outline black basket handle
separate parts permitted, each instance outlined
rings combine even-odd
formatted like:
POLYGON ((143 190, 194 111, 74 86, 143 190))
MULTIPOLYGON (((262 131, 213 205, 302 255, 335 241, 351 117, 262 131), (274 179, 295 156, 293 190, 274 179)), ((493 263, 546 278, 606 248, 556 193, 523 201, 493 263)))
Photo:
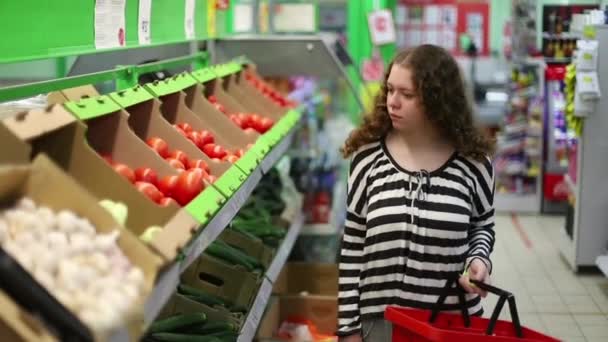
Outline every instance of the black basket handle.
MULTIPOLYGON (((492 335, 496 325, 500 313, 505 303, 508 302, 510 312, 513 325, 514 325, 515 333, 518 338, 523 338, 523 333, 517 309, 514 295, 510 292, 503 290, 491 285, 475 280, 470 279, 470 282, 483 290, 499 296, 499 299, 494 309, 487 328, 486 331, 486 335, 492 335)), ((460 305, 460 309, 464 322, 465 327, 470 327, 470 318, 465 298, 465 291, 458 285, 458 279, 453 279, 447 281, 443 291, 432 311, 429 321, 430 323, 434 323, 437 317, 441 307, 445 301, 450 290, 453 286, 453 283, 457 285, 458 294, 460 305)))

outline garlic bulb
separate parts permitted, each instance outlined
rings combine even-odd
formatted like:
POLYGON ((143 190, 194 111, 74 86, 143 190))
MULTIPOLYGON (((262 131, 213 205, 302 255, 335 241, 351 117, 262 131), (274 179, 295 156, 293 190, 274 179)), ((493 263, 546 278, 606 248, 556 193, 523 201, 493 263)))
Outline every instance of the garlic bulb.
POLYGON ((118 229, 105 234, 99 233, 88 219, 80 217, 67 209, 56 213, 48 207, 38 206, 29 198, 22 198, 13 208, 0 212, 0 243, 4 249, 62 304, 77 315, 83 322, 96 332, 104 334, 117 327, 123 322, 140 295, 145 283, 144 275, 141 269, 134 267, 117 244, 120 234, 118 229))

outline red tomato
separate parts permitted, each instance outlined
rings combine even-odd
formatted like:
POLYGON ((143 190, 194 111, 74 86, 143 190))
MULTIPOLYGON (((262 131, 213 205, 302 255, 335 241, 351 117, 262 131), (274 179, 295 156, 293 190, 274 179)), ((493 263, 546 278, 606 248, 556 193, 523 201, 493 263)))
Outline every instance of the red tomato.
POLYGON ((241 123, 242 123, 240 127, 244 129, 251 127, 252 122, 250 116, 250 115, 243 113, 238 113, 237 116, 240 119, 241 123))
POLYGON ((167 143, 162 139, 158 137, 150 137, 150 138, 146 140, 147 145, 149 146, 158 153, 161 157, 165 158, 168 156, 169 152, 169 148, 167 143))
POLYGON ((239 127, 243 128, 243 123, 241 119, 236 115, 235 114, 231 114, 229 117, 233 123, 234 123, 239 127))
POLYGON ((213 144, 208 144, 204 146, 203 147, 203 152, 209 156, 209 157, 214 158, 222 159, 223 157, 227 155, 227 151, 222 147, 218 145, 211 143, 213 144))
POLYGON ((186 153, 181 150, 180 150, 177 149, 170 152, 168 158, 171 158, 179 160, 184 166, 188 164, 188 161, 189 159, 186 153))
POLYGON ((111 156, 107 154, 104 154, 100 156, 109 164, 112 165, 114 164, 114 162, 111 156))
POLYGON ((201 146, 202 140, 202 138, 200 132, 192 131, 187 134, 187 138, 198 147, 199 146, 201 146))
POLYGON ((191 159, 188 164, 188 169, 197 168, 198 168, 202 169, 208 173, 210 172, 209 166, 208 165, 205 160, 199 159, 191 159))
POLYGON ((218 178, 212 175, 208 175, 206 179, 208 183, 213 184, 217 179, 218 178))
POLYGON ((168 158, 164 159, 169 163, 170 166, 178 170, 178 171, 180 170, 184 171, 186 168, 184 164, 180 161, 176 159, 172 158, 168 158))
POLYGON ((260 132, 256 129, 252 127, 250 127, 245 129, 244 130, 245 134, 259 134, 260 132))
POLYGON ((262 133, 264 133, 268 131, 274 124, 274 122, 272 119, 265 117, 259 121, 260 128, 262 133))
POLYGON ((239 157, 238 157, 234 155, 227 155, 221 160, 227 161, 233 164, 239 160, 239 157))
POLYGON ((167 197, 172 197, 174 194, 175 188, 177 183, 178 177, 177 175, 170 175, 161 179, 158 183, 158 189, 167 197))
POLYGON ((188 123, 184 123, 186 122, 177 124, 177 126, 187 133, 189 133, 193 131, 193 127, 188 123))
POLYGON ((250 115, 251 125, 251 127, 255 129, 256 131, 260 131, 260 122, 262 118, 262 117, 255 113, 250 115))
POLYGON ((200 133, 201 139, 201 143, 200 148, 205 145, 210 143, 214 143, 215 141, 215 139, 213 135, 210 131, 206 130, 202 130, 198 133, 200 133))
POLYGON ((160 205, 166 207, 172 204, 172 203, 178 206, 180 205, 172 198, 170 197, 163 197, 159 202, 160 205))
POLYGON ((245 152, 244 151, 243 149, 237 149, 233 154, 238 157, 239 157, 239 158, 243 156, 245 152))
POLYGON ((227 110, 226 109, 222 104, 218 103, 213 103, 213 105, 216 109, 224 114, 227 114, 227 110))
POLYGON ((140 167, 135 170, 135 177, 136 181, 148 182, 149 183, 156 185, 158 180, 156 172, 152 169, 148 167, 140 167))
POLYGON ((217 97, 214 95, 209 95, 208 100, 212 103, 216 103, 217 101, 217 97))
POLYGON ((175 192, 173 197, 178 203, 182 205, 186 205, 202 191, 204 187, 203 181, 203 177, 204 173, 201 169, 193 169, 182 173, 178 176, 178 180, 175 188, 175 192))
POLYGON ((113 169, 119 174, 127 179, 130 183, 134 183, 136 180, 135 174, 132 169, 127 166, 127 165, 120 163, 116 163, 113 165, 113 169))
POLYGON ((163 195, 153 184, 146 182, 139 182, 139 181, 134 184, 138 191, 139 191, 154 202, 157 203, 162 199, 163 195))

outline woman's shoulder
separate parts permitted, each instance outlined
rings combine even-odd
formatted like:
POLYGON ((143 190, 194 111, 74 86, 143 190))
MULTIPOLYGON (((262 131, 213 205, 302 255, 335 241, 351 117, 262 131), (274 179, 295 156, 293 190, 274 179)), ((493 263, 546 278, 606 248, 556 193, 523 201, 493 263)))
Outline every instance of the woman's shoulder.
POLYGON ((490 156, 485 156, 481 158, 476 158, 469 156, 458 155, 458 159, 466 165, 467 167, 468 174, 479 181, 479 180, 483 180, 485 182, 489 182, 494 176, 494 168, 492 160, 490 156))
POLYGON ((366 144, 360 147, 353 153, 350 161, 353 168, 361 164, 366 164, 372 162, 378 155, 378 154, 382 153, 382 147, 380 141, 376 141, 371 143, 366 144))

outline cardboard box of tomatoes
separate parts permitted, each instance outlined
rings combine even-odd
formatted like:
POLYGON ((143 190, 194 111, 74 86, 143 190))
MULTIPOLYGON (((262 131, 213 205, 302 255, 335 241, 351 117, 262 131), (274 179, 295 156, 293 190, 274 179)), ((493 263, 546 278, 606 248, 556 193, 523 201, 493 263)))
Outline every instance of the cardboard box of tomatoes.
MULTIPOLYGON (((158 232, 148 244, 161 255, 166 262, 174 260, 180 249, 189 241, 200 224, 175 202, 162 203, 163 194, 149 185, 150 178, 155 176, 146 168, 152 169, 158 178, 179 174, 167 164, 130 130, 128 123, 129 115, 108 97, 85 99, 71 105, 72 109, 78 107, 84 121, 80 121, 62 105, 55 105, 43 110, 34 110, 22 115, 4 120, 4 124, 23 141, 30 145, 34 154, 45 153, 98 199, 124 203, 128 209, 125 226, 140 237, 149 227, 160 227, 158 232)), ((218 199, 224 198, 217 192, 218 199)))
POLYGON ((204 153, 208 153, 214 158, 222 158, 231 162, 236 165, 247 175, 253 172, 270 148, 258 140, 259 134, 246 134, 232 124, 228 118, 218 112, 199 95, 202 91, 196 80, 186 74, 180 74, 175 78, 162 82, 146 85, 163 103, 161 110, 166 120, 173 124, 187 124, 196 130, 200 127, 210 131, 216 138, 215 144, 204 149, 204 153), (191 106, 186 105, 188 99, 191 106), (185 91, 189 92, 190 96, 185 91))

